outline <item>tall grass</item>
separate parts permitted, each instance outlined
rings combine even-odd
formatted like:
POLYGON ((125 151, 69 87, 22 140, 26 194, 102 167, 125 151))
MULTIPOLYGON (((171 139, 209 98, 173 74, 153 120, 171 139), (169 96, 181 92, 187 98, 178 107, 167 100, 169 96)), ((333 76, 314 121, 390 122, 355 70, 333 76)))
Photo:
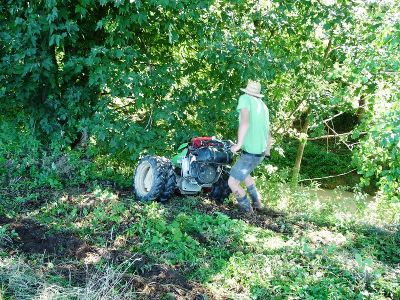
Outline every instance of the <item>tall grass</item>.
POLYGON ((58 299, 101 300, 135 299, 137 294, 132 287, 132 277, 127 276, 127 271, 135 261, 134 259, 128 260, 119 265, 115 266, 108 264, 95 273, 87 273, 85 286, 81 287, 73 286, 69 284, 64 285, 52 283, 51 279, 47 273, 46 264, 42 258, 38 261, 39 268, 33 268, 29 265, 21 258, 16 258, 10 257, 0 259, 0 286, 2 287, 5 299, 10 296, 10 299, 27 300, 38 299, 36 300, 58 299))

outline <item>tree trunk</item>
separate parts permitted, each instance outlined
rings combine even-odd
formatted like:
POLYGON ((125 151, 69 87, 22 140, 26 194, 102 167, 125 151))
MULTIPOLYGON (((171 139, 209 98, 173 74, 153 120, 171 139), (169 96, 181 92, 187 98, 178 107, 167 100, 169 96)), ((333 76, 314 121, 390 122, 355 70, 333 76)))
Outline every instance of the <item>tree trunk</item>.
MULTIPOLYGON (((297 152, 295 164, 293 168, 292 173, 291 183, 292 187, 295 187, 298 183, 300 168, 303 156, 305 146, 307 142, 307 138, 306 138, 309 127, 309 115, 311 111, 310 105, 305 113, 305 120, 303 125, 301 129, 301 136, 306 136, 301 139, 300 138, 300 143, 297 152)), ((324 55, 322 59, 322 67, 323 67, 322 71, 325 69, 326 65, 325 63, 330 53, 332 45, 332 38, 330 38, 326 47, 324 51, 324 55)))
POLYGON ((365 100, 365 96, 363 95, 362 94, 359 100, 359 106, 356 113, 357 115, 358 123, 361 123, 363 117, 365 113, 365 104, 366 104, 365 100))
MULTIPOLYGON (((300 143, 297 152, 295 164, 292 171, 292 180, 291 178, 292 187, 296 186, 298 182, 301 164, 305 146, 308 139, 304 138, 300 140, 300 143)), ((309 126, 309 110, 308 109, 305 115, 305 121, 301 129, 301 135, 303 136, 307 134, 309 126)))

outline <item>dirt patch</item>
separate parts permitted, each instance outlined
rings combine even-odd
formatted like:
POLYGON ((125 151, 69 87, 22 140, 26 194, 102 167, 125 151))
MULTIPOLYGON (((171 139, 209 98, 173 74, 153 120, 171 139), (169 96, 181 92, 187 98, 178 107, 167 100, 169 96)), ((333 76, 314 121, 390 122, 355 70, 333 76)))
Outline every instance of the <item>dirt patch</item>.
POLYGON ((68 257, 80 260, 86 257, 90 253, 96 253, 95 249, 87 244, 83 241, 71 234, 66 232, 56 233, 51 233, 48 228, 29 219, 24 219, 16 223, 16 221, 9 223, 9 229, 14 230, 17 234, 17 236, 13 242, 19 250, 29 254, 47 254, 51 256, 62 257, 68 257))
POLYGON ((73 286, 80 286, 80 287, 84 286, 90 273, 95 272, 95 269, 93 265, 83 265, 77 262, 65 262, 58 265, 54 269, 52 274, 55 275, 60 276, 64 278, 73 286))
POLYGON ((143 296, 143 299, 158 299, 162 298, 169 299, 214 299, 207 291, 206 289, 199 284, 194 282, 189 282, 178 270, 166 265, 155 264, 141 268, 137 264, 137 272, 139 276, 135 276, 133 282, 136 290, 140 291, 143 296))
POLYGON ((197 284, 192 286, 190 290, 180 285, 170 283, 166 284, 158 282, 154 278, 150 279, 143 277, 133 277, 132 284, 138 293, 137 299, 144 300, 161 299, 186 300, 190 299, 197 300, 206 300, 217 299, 206 291, 201 285, 197 284))
POLYGON ((210 243, 209 239, 206 236, 199 232, 195 231, 191 232, 191 237, 196 240, 201 244, 202 244, 206 245, 210 243))
POLYGON ((131 260, 133 261, 131 268, 133 269, 133 271, 142 277, 151 279, 161 284, 171 284, 180 286, 185 289, 191 289, 192 287, 182 274, 174 268, 170 266, 162 264, 156 264, 152 263, 150 259, 143 255, 137 254, 131 255, 133 254, 127 251, 115 250, 110 253, 108 259, 114 263, 119 264, 131 260))
POLYGON ((254 226, 270 230, 278 233, 291 234, 293 233, 292 226, 288 226, 288 222, 283 218, 284 214, 278 212, 267 208, 260 210, 258 210, 251 214, 240 212, 235 208, 231 208, 233 209, 223 212, 230 217, 235 219, 239 219, 244 221, 254 226))

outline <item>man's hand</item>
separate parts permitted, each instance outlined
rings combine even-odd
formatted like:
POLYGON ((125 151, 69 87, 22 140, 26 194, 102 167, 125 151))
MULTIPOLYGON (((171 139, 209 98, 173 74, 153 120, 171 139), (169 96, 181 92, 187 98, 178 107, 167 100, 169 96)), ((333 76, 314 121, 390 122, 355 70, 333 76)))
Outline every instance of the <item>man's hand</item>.
POLYGON ((230 149, 231 149, 231 152, 234 153, 235 153, 241 149, 241 146, 237 144, 233 144, 230 149))

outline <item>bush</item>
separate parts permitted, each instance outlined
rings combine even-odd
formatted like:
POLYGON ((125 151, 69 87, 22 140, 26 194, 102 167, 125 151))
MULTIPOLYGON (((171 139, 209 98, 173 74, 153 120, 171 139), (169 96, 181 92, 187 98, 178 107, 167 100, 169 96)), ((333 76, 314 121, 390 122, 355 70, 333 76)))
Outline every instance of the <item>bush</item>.
POLYGON ((56 138, 57 133, 53 133, 49 143, 45 143, 37 138, 34 130, 26 123, 17 123, 3 119, 0 125, 0 181, 7 186, 11 186, 19 182, 24 182, 31 187, 48 186, 54 188, 60 188, 64 185, 69 184, 81 184, 91 177, 95 169, 90 159, 86 155, 82 149, 72 150, 65 146, 65 141, 61 138, 56 138))
MULTIPOLYGON (((351 163, 351 153, 337 146, 331 147, 331 151, 327 151, 326 146, 315 142, 308 142, 305 148, 300 172, 301 179, 316 178, 340 174, 349 171, 351 163)), ((298 143, 294 141, 290 141, 282 144, 284 156, 280 156, 275 152, 272 153, 271 163, 281 168, 292 168, 296 158, 298 143)))
POLYGON ((363 176, 362 180, 362 184, 367 185, 372 181, 376 179, 378 187, 386 202, 396 203, 400 203, 400 153, 399 149, 400 143, 400 104, 396 103, 391 106, 389 110, 378 113, 374 122, 375 125, 368 127, 368 135, 363 139, 358 151, 354 154, 353 159, 354 163, 358 166, 358 172, 363 176))

